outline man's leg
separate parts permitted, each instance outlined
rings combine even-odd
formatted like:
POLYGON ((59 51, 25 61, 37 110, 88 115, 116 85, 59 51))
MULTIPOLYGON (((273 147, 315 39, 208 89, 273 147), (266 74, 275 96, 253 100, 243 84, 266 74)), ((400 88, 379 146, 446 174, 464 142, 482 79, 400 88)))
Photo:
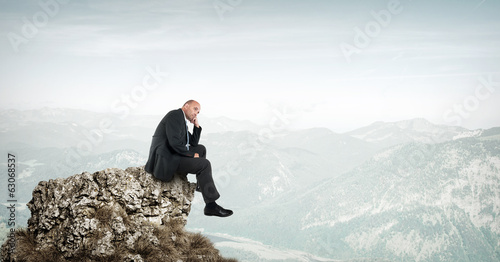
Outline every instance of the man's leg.
POLYGON ((206 158, 206 147, 200 144, 197 146, 190 146, 189 151, 194 153, 198 153, 201 159, 202 158, 206 158))
MULTIPOLYGON (((191 145, 189 150, 194 153, 198 153, 200 158, 206 158, 206 150, 205 146, 201 145, 199 145, 195 147, 191 145)), ((202 192, 200 184, 197 177, 197 184, 196 191, 201 192, 202 192)))
POLYGON ((179 163, 178 167, 177 172, 182 173, 187 173, 196 174, 197 182, 203 196, 205 203, 215 202, 220 196, 215 186, 212 175, 211 166, 210 162, 205 158, 200 157, 207 154, 202 152, 204 147, 200 145, 195 149, 194 147, 190 147, 190 151, 192 151, 199 154, 200 158, 196 158, 182 157, 179 163), (199 150, 199 152, 195 152, 195 150, 199 150))
POLYGON ((198 153, 200 157, 198 158, 193 158, 183 157, 180 162, 177 171, 181 173, 189 173, 196 174, 197 182, 204 199, 206 205, 204 213, 210 216, 214 215, 223 217, 232 215, 233 212, 231 210, 227 210, 219 206, 215 202, 220 196, 215 186, 212 175, 210 162, 206 158, 206 149, 203 145, 199 145, 195 147, 191 146, 190 151, 194 153, 198 153))

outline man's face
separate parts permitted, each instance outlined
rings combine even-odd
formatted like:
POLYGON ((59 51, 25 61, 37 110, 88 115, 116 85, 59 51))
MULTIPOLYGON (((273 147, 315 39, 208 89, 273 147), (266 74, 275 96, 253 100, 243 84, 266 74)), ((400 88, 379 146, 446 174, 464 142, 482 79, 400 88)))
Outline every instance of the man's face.
POLYGON ((191 102, 191 103, 186 105, 185 114, 186 114, 186 118, 192 123, 193 123, 199 113, 201 108, 199 103, 195 102, 191 102))

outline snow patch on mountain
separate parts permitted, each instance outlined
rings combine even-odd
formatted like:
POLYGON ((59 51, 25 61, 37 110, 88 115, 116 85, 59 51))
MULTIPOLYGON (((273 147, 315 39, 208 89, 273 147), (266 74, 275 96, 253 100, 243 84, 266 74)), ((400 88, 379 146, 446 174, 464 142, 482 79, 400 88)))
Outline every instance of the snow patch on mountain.
POLYGON ((455 140, 464 138, 479 137, 482 135, 483 131, 484 130, 479 129, 477 130, 469 131, 458 134, 451 139, 455 140))
POLYGON ((484 261, 496 258, 494 250, 500 234, 500 169, 500 143, 496 142, 485 143, 478 139, 467 139, 431 145, 415 143, 394 147, 377 155, 370 161, 341 177, 333 179, 318 188, 305 198, 310 199, 308 212, 303 215, 301 221, 301 230, 311 232, 310 238, 326 238, 323 234, 333 234, 342 241, 333 239, 331 246, 346 244, 352 251, 349 256, 356 254, 382 254, 387 258, 417 261, 457 261, 466 256, 484 261), (418 152, 418 158, 407 157, 418 152))
POLYGON ((392 221, 377 227, 373 228, 368 231, 364 232, 356 232, 351 234, 343 239, 349 244, 349 246, 355 250, 360 250, 364 249, 367 250, 372 248, 376 246, 379 241, 379 239, 383 237, 382 233, 389 231, 394 225, 398 224, 398 221, 394 220, 392 221))
POLYGON ((258 183, 261 190, 259 197, 259 200, 275 197, 279 193, 283 192, 290 187, 291 183, 292 172, 280 161, 278 161, 278 167, 276 167, 276 171, 275 175, 263 182, 258 183))

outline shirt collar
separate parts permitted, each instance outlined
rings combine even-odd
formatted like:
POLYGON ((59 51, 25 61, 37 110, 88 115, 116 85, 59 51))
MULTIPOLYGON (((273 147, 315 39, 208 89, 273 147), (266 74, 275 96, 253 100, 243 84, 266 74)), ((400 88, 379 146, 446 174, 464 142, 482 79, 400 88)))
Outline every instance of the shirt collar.
POLYGON ((187 119, 185 114, 183 110, 181 108, 181 110, 183 113, 184 118, 187 125, 189 122, 189 120, 187 119))

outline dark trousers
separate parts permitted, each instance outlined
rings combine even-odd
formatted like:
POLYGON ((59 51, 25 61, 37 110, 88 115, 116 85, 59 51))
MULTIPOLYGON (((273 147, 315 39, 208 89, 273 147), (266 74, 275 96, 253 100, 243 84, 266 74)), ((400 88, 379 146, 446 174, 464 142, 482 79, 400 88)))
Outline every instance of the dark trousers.
POLYGON ((206 148, 201 144, 197 146, 190 146, 190 151, 199 154, 199 158, 182 157, 177 168, 177 172, 182 173, 187 173, 196 174, 197 183, 200 190, 203 196, 205 203, 213 202, 220 197, 213 180, 211 166, 210 162, 206 158, 206 148))

